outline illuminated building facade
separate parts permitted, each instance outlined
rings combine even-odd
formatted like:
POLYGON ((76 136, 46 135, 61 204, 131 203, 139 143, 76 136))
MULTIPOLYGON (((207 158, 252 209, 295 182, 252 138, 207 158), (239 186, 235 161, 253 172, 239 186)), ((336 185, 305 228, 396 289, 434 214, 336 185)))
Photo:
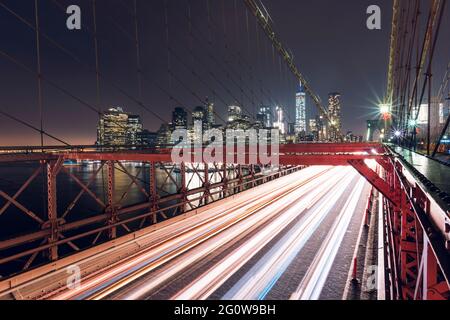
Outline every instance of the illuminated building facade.
POLYGON ((337 141, 341 140, 340 133, 342 130, 342 124, 341 111, 342 107, 341 102, 341 93, 329 93, 328 104, 329 107, 328 112, 331 119, 331 124, 329 130, 329 139, 332 141, 337 141))
POLYGON ((249 117, 243 114, 242 109, 241 107, 237 106, 229 106, 228 109, 228 118, 227 129, 242 130, 247 130, 251 128, 251 123, 249 117))
POLYGON ((184 108, 178 107, 177 109, 176 107, 172 114, 172 125, 174 129, 186 129, 188 120, 187 119, 187 113, 184 108))
POLYGON ((211 128, 215 126, 215 120, 214 107, 214 103, 207 101, 207 120, 209 128, 211 128))
POLYGON ((273 124, 273 110, 271 107, 267 106, 261 106, 257 115, 257 121, 260 123, 263 128, 271 128, 273 124))
POLYGON ((97 144, 104 146, 115 146, 136 145, 140 145, 141 143, 140 139, 143 128, 140 116, 129 114, 119 107, 109 109, 101 115, 97 128, 97 144))
POLYGON ((307 130, 306 123, 306 95, 303 88, 302 84, 300 82, 300 88, 296 95, 296 108, 295 127, 295 131, 296 135, 301 135, 301 134, 305 135, 307 130))
POLYGON ((278 128, 280 130, 280 134, 285 135, 286 133, 286 126, 285 113, 283 107, 279 106, 277 106, 276 109, 276 120, 273 125, 274 128, 278 128))

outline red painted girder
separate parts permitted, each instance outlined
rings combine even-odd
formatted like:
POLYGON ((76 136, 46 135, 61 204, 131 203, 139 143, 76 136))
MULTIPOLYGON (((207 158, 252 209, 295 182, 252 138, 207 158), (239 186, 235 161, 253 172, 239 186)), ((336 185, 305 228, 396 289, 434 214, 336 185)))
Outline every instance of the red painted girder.
MULTIPOLYGON (((372 153, 373 150, 380 154, 386 153, 383 145, 379 143, 303 143, 301 144, 295 144, 279 145, 279 153, 361 153, 365 152, 372 153)), ((162 153, 170 153, 171 149, 166 148, 158 150, 162 153)), ((269 144, 267 147, 270 153, 271 149, 269 144)), ((247 145, 246 150, 250 149, 247 145)))
POLYGON ((24 162, 30 162, 47 161, 59 159, 55 155, 43 153, 33 153, 31 154, 1 154, 0 157, 0 163, 24 162))
POLYGON ((123 153, 119 152, 115 153, 91 153, 81 152, 79 153, 68 153, 63 155, 65 159, 72 160, 98 161, 119 161, 142 162, 171 162, 171 154, 151 154, 132 152, 134 153, 123 153))
POLYGON ((327 166, 349 166, 351 161, 376 160, 382 156, 376 155, 368 155, 346 154, 334 154, 326 155, 315 154, 313 155, 280 155, 279 162, 283 165, 303 165, 312 166, 316 165, 327 166))
MULTIPOLYGON (((325 155, 319 156, 318 160, 323 162, 322 156, 334 154, 355 153, 367 152, 370 154, 372 150, 376 150, 380 154, 384 153, 384 148, 381 144, 373 143, 306 143, 302 144, 281 145, 279 150, 280 154, 290 154, 294 153, 313 154, 318 154, 322 153, 325 155)), ((166 162, 171 162, 171 149, 161 149, 159 153, 153 154, 138 151, 122 152, 109 152, 105 153, 99 152, 76 152, 60 153, 65 159, 78 160, 99 160, 110 161, 114 160, 131 161, 166 162)), ((29 154, 4 154, 0 155, 0 162, 13 162, 34 161, 53 160, 57 159, 58 154, 46 153, 33 153, 29 154)), ((309 157, 304 159, 307 164, 311 164, 309 157)), ((343 163, 338 161, 339 165, 343 163)))
MULTIPOLYGON (((374 159, 375 160, 382 156, 376 155, 368 155, 346 154, 329 155, 327 154, 322 155, 318 154, 312 155, 279 155, 279 163, 283 165, 317 165, 340 166, 349 166, 349 161, 374 159)), ((172 162, 171 154, 156 154, 134 153, 69 153, 65 155, 65 159, 78 160, 103 161, 122 161, 145 162, 164 162, 168 163, 172 162)), ((239 162, 235 155, 235 164, 240 164, 244 165, 249 164, 257 164, 261 162, 257 161, 257 163, 250 162, 248 154, 244 162, 239 162)), ((190 162, 195 162, 192 156, 190 162)))
POLYGON ((374 187, 386 198, 393 204, 398 206, 397 201, 393 192, 391 192, 389 185, 381 178, 380 178, 378 174, 368 167, 364 160, 350 160, 349 163, 351 165, 374 187))
POLYGON ((382 144, 376 143, 306 143, 302 144, 296 144, 280 145, 280 153, 343 153, 366 152, 370 152, 374 150, 379 153, 384 153, 384 148, 382 144))

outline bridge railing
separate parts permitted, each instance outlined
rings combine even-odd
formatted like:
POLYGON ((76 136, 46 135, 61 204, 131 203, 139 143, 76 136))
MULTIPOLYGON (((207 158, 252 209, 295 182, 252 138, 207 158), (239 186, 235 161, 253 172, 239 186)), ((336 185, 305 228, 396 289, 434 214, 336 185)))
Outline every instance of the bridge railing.
POLYGON ((12 154, 0 155, 0 222, 1 235, 0 242, 0 274, 7 276, 85 249, 156 223, 232 195, 300 169, 302 167, 292 165, 274 168, 254 165, 193 163, 173 164, 166 155, 133 152, 119 153, 68 152, 52 153, 12 154))
POLYGON ((450 300, 450 213, 449 208, 446 204, 437 202, 426 188, 420 185, 417 179, 403 163, 393 156, 384 171, 385 178, 394 196, 394 201, 383 200, 383 219, 385 223, 384 240, 388 245, 385 255, 389 262, 390 270, 387 281, 390 287, 389 298, 393 300, 450 300))

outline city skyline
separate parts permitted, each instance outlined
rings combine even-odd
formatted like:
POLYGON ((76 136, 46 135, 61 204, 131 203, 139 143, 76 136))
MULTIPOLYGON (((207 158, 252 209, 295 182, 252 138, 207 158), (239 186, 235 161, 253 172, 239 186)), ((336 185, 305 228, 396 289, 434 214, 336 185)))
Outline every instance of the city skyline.
MULTIPOLYGON (((184 141, 173 140, 173 133, 180 130, 187 130, 190 140, 202 140, 195 131, 195 126, 199 124, 203 132, 213 129, 220 129, 225 136, 226 130, 240 130, 247 131, 253 129, 278 129, 280 133, 281 143, 324 142, 363 142, 362 135, 354 134, 351 130, 343 131, 340 115, 342 107, 340 103, 341 94, 337 93, 329 93, 329 111, 333 118, 334 126, 326 124, 323 116, 317 116, 312 119, 300 118, 296 117, 295 122, 288 122, 285 116, 286 110, 283 106, 261 106, 254 122, 245 114, 240 106, 232 105, 228 107, 227 121, 225 125, 216 124, 216 116, 214 112, 214 103, 208 101, 206 106, 196 106, 191 114, 182 107, 173 108, 171 122, 162 124, 157 131, 151 132, 143 126, 140 116, 129 113, 123 107, 113 107, 102 113, 97 126, 97 136, 96 145, 108 147, 123 146, 150 147, 174 145, 184 141), (309 120, 309 126, 306 126, 306 120, 309 120), (299 120, 302 127, 299 131, 299 120)), ((296 114, 304 116, 304 94, 300 86, 300 91, 296 95, 298 103, 295 108, 296 114)))

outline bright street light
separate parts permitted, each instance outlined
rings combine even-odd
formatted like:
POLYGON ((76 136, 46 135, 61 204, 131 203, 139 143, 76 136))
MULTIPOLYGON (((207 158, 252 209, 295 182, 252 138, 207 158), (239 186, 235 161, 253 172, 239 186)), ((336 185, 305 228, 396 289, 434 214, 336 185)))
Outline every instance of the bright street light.
POLYGON ((391 108, 389 104, 381 104, 379 105, 380 111, 380 113, 383 115, 390 114, 391 108))

